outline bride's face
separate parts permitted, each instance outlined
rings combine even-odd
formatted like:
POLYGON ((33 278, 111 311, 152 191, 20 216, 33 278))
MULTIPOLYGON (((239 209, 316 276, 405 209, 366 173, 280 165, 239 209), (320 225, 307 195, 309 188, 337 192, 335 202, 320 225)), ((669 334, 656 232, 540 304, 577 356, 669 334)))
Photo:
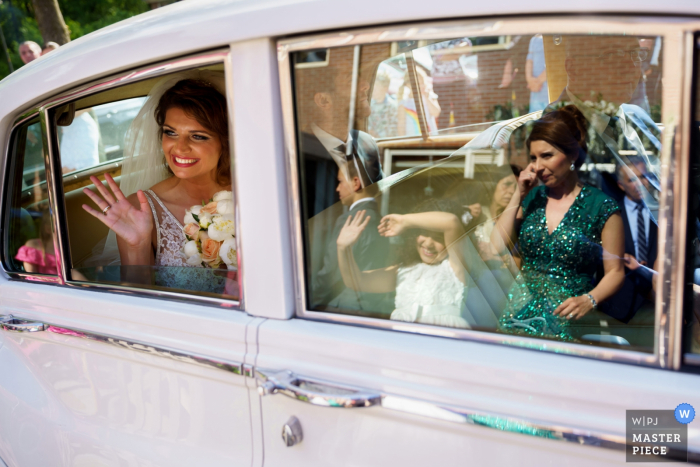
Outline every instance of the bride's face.
POLYGON ((188 116, 181 108, 174 107, 167 110, 163 126, 162 147, 168 164, 175 176, 181 179, 190 179, 206 175, 214 176, 222 150, 222 145, 218 135, 202 126, 197 120, 188 116))

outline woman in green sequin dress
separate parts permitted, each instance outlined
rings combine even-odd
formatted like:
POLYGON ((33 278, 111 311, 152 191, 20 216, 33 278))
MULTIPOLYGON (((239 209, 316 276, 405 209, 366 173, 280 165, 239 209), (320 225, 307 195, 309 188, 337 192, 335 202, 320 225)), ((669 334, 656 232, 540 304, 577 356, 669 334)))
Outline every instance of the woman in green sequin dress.
POLYGON ((586 120, 574 106, 568 106, 547 114, 535 123, 527 142, 531 163, 520 175, 516 192, 503 215, 499 218, 491 240, 502 251, 517 240, 522 260, 522 272, 510 292, 508 306, 500 321, 503 331, 575 341, 570 329, 570 323, 584 316, 600 303, 612 296, 623 285, 624 273, 622 261, 624 250, 624 230, 617 202, 596 188, 585 186, 579 181, 577 170, 586 158, 586 120), (595 285, 594 275, 602 260, 605 273, 595 285))

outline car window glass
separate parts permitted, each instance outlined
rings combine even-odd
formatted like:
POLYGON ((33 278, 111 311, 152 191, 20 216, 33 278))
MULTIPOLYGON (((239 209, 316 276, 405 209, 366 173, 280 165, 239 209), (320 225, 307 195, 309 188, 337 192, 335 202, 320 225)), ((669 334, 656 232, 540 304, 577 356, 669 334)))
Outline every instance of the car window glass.
POLYGON ((58 126, 59 145, 61 149, 61 156, 62 172, 66 174, 91 168, 105 162, 122 158, 124 140, 127 129, 143 104, 146 98, 132 98, 81 109, 74 114, 72 122, 68 125, 58 126))
POLYGON ((654 343, 654 298, 661 136, 663 42, 657 37, 534 34, 518 36, 465 37, 332 48, 313 67, 299 66, 300 58, 293 56, 298 147, 305 245, 308 309, 383 319, 651 351, 654 343), (415 115, 415 130, 409 130, 408 115, 415 115))
POLYGON ((686 275, 686 303, 683 323, 685 348, 685 352, 700 355, 700 78, 698 74, 700 54, 700 39, 696 39, 695 49, 694 102, 694 111, 691 123, 691 142, 689 184, 688 217, 686 275))
POLYGON ((40 121, 36 118, 18 126, 13 133, 11 144, 10 168, 8 172, 8 186, 6 202, 6 225, 4 243, 4 257, 6 266, 9 271, 53 275, 57 275, 57 264, 54 249, 52 218, 49 206, 41 127, 40 121))
POLYGON ((139 90, 147 92, 149 96, 109 101, 112 91, 88 97, 81 101, 54 110, 58 131, 61 165, 63 169, 63 191, 73 280, 168 291, 183 291, 209 296, 236 299, 238 295, 235 229, 226 107, 223 70, 200 71, 194 70, 151 80, 118 90, 121 95, 133 95, 139 90), (157 122, 157 112, 162 102, 162 121, 157 122), (86 108, 83 102, 100 102, 86 108))

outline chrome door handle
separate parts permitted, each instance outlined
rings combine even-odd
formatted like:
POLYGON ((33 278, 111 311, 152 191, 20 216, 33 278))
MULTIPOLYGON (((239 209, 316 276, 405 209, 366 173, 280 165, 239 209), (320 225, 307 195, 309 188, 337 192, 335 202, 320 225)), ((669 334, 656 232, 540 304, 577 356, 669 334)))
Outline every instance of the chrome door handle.
POLYGON ((302 377, 289 371, 280 371, 274 372, 256 369, 256 377, 258 381, 258 391, 261 396, 273 394, 283 394, 289 397, 318 406, 351 408, 360 407, 368 407, 381 404, 382 398, 381 394, 360 389, 348 387, 302 377))
POLYGON ((0 317, 0 326, 3 330, 15 332, 34 332, 45 331, 48 327, 46 324, 38 322, 33 322, 16 318, 9 314, 8 316, 0 317))

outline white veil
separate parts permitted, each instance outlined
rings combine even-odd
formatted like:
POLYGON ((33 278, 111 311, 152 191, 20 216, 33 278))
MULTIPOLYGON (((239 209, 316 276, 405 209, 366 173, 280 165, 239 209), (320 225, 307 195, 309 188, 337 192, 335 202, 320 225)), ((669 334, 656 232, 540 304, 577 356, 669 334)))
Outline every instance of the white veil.
MULTIPOLYGON (((146 190, 163 180, 169 177, 160 139, 158 135, 159 127, 155 119, 155 111, 162 95, 179 81, 187 79, 201 80, 210 84, 225 97, 225 78, 223 72, 194 70, 171 74, 158 81, 150 91, 144 104, 126 132, 121 173, 120 189, 126 197, 140 190, 146 190)), ((100 242, 93 251, 92 265, 108 266, 121 264, 117 244, 116 234, 110 230, 105 242, 100 242)))

